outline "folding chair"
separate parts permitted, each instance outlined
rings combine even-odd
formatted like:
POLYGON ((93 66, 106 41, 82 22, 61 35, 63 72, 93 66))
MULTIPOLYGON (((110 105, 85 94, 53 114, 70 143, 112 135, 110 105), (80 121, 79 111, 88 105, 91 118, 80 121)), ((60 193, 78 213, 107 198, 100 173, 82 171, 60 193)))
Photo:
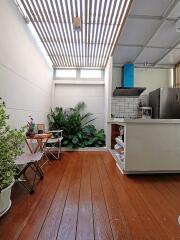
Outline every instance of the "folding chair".
POLYGON ((61 147, 61 143, 63 138, 62 134, 63 130, 52 130, 54 131, 49 131, 49 133, 52 133, 52 137, 48 139, 44 146, 44 150, 45 154, 49 154, 53 156, 55 159, 59 159, 61 152, 62 154, 61 147))
POLYGON ((39 152, 38 153, 30 154, 25 153, 23 154, 15 160, 15 162, 17 166, 17 171, 16 180, 22 184, 30 193, 34 193, 35 189, 35 182, 37 175, 42 181, 43 177, 43 173, 38 163, 41 159, 43 155, 43 153, 39 152), (31 181, 26 176, 26 172, 30 167, 34 173, 33 178, 31 181), (21 177, 23 176, 24 178, 22 179, 21 177))

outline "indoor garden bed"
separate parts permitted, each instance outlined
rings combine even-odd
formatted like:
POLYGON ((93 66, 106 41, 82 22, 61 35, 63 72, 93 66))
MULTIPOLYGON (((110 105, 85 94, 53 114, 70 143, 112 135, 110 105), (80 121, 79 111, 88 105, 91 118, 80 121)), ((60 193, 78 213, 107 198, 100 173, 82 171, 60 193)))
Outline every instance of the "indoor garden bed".
POLYGON ((66 147, 66 148, 71 150, 73 149, 91 147, 104 147, 105 145, 105 134, 103 129, 99 130, 97 130, 93 124, 89 124, 91 123, 96 119, 91 117, 94 115, 91 113, 83 113, 85 105, 85 103, 83 102, 79 102, 74 108, 64 109, 61 107, 57 107, 48 114, 49 126, 50 130, 54 130, 61 129, 63 130, 63 136, 62 147, 66 147))

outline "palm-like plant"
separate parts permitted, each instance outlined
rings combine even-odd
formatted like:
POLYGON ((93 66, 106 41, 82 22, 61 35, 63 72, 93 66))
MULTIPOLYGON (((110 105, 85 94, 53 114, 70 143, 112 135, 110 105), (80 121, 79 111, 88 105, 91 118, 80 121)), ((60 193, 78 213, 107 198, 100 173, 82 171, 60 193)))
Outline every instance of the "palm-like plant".
POLYGON ((48 116, 49 122, 49 126, 51 130, 56 129, 62 129, 64 138, 62 144, 67 147, 71 149, 80 147, 91 146, 103 146, 105 143, 105 138, 104 131, 102 130, 101 129, 98 133, 97 131, 93 125, 88 124, 96 119, 90 117, 94 114, 90 113, 83 113, 83 111, 85 107, 85 103, 84 102, 80 102, 73 108, 71 108, 63 110, 63 108, 55 108, 55 111, 51 110, 51 112, 48 116), (91 133, 90 135, 87 134, 87 130, 88 128, 91 133), (101 134, 101 140, 97 137, 100 133, 104 134, 101 134), (91 141, 89 141, 89 138, 91 138, 91 141), (95 135, 97 135, 96 137, 95 139, 95 135))

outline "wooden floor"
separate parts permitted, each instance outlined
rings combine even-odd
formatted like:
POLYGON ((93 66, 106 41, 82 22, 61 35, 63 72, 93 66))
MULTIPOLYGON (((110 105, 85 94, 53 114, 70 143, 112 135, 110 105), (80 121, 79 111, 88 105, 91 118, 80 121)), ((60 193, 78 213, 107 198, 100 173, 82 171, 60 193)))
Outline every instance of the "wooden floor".
POLYGON ((49 164, 44 165, 45 177, 43 181, 38 181, 36 185, 36 192, 30 196, 20 184, 15 185, 12 194, 13 205, 9 212, 0 219, 0 240, 12 240, 16 239, 27 240, 37 239, 45 240, 50 239, 71 240, 75 239, 79 240, 108 239, 135 239, 139 240, 150 239, 164 240, 169 239, 180 239, 180 226, 178 223, 178 217, 180 214, 180 175, 175 174, 163 175, 148 175, 128 176, 122 175, 116 167, 115 163, 110 154, 106 152, 74 152, 70 153, 64 153, 62 160, 53 161, 49 164))

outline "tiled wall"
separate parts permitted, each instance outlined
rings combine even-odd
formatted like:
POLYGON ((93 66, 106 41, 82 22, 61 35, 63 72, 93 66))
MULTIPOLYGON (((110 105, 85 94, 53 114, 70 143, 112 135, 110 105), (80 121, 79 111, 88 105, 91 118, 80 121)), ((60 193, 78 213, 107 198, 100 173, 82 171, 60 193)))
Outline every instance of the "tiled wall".
POLYGON ((131 96, 132 97, 112 97, 112 108, 111 112, 114 117, 125 118, 137 118, 138 114, 138 107, 139 99, 140 98, 131 96))

